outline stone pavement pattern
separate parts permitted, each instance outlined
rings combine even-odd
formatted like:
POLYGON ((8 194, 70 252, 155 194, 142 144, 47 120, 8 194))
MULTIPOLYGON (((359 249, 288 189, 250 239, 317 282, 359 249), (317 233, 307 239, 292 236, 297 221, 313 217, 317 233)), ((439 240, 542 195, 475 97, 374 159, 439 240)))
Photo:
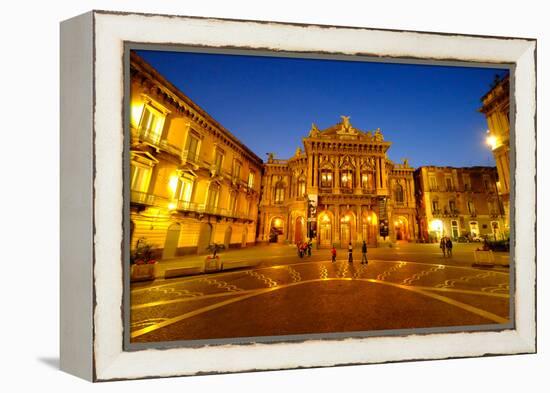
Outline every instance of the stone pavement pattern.
POLYGON ((370 260, 368 265, 361 265, 357 259, 353 265, 340 260, 335 263, 306 259, 299 263, 274 265, 236 271, 159 281, 147 284, 133 285, 131 293, 131 342, 148 342, 321 333, 494 324, 509 323, 509 275, 507 271, 484 270, 465 266, 436 263, 370 260))

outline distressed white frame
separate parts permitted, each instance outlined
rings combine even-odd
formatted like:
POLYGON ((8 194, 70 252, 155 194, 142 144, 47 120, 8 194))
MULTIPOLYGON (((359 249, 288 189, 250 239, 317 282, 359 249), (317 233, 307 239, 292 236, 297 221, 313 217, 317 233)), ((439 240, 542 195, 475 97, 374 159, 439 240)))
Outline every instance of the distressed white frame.
POLYGON ((373 363, 417 359, 432 359, 500 354, 530 353, 536 351, 535 297, 536 287, 535 225, 536 219, 535 173, 536 133, 535 129, 536 41, 528 39, 513 39, 350 28, 223 20, 200 18, 94 12, 88 15, 93 18, 94 72, 94 147, 95 157, 94 202, 94 290, 95 296, 92 372, 92 379, 100 380, 187 375, 209 373, 327 366, 352 363, 373 363), (515 119, 516 185, 515 204, 515 330, 415 335, 400 337, 376 337, 333 340, 311 340, 301 343, 280 343, 245 345, 225 345, 197 348, 151 349, 123 352, 123 320, 121 316, 123 293, 123 274, 121 261, 123 188, 123 42, 132 42, 197 46, 248 48, 294 52, 315 52, 466 61, 515 63, 515 119))

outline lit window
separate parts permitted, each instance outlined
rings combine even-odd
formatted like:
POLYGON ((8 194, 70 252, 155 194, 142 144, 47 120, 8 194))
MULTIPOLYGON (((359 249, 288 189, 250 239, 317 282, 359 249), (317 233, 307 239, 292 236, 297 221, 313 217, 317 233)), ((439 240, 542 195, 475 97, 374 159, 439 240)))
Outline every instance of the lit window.
POLYGON ((275 203, 282 203, 284 200, 284 187, 283 183, 279 182, 275 187, 275 203))
POLYGON ((343 170, 341 174, 341 178, 340 179, 341 181, 340 186, 343 188, 349 189, 353 188, 353 172, 350 170, 343 170))
POLYGON ((178 180, 178 184, 175 193, 174 198, 178 200, 186 202, 190 202, 193 188, 194 181, 192 179, 184 178, 179 178, 178 180))
POLYGON ((248 178, 248 188, 252 189, 254 186, 255 178, 255 174, 252 172, 250 172, 248 178))
POLYGON ((321 173, 321 187, 329 188, 332 187, 332 172, 329 170, 322 170, 321 173))
POLYGON ((158 143, 162 134, 162 127, 163 129, 165 115, 148 104, 147 103, 144 107, 139 127, 140 138, 149 142, 156 144, 158 143))
POLYGON ((432 211, 434 212, 438 212, 439 210, 439 204, 438 200, 433 200, 432 203, 432 211))
POLYGON ((131 167, 131 180, 130 187, 132 191, 147 192, 151 176, 152 170, 150 167, 140 166, 132 164, 131 167))
POLYGON ((364 173, 361 176, 361 184, 362 188, 368 189, 371 188, 370 180, 370 176, 368 174, 364 173))

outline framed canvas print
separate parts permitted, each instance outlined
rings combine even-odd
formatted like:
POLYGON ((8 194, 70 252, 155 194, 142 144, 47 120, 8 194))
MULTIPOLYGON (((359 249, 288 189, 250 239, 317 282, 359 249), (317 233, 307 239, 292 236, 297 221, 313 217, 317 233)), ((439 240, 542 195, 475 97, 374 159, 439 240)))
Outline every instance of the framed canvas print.
POLYGON ((481 356, 536 352, 536 199, 536 39, 488 37, 344 27, 93 11, 61 23, 61 368, 68 372, 95 381, 481 356))

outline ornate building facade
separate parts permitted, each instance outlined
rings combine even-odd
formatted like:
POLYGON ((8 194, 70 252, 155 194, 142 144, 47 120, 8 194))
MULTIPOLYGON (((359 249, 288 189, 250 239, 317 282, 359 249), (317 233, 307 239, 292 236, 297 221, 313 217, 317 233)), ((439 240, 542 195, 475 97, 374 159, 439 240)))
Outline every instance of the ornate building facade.
POLYGON ((230 247, 241 247, 255 243, 262 168, 263 162, 233 135, 138 56, 132 52, 130 61, 131 85, 130 110, 130 170, 129 177, 130 193, 131 249, 135 249, 137 242, 142 238, 152 245, 158 257, 168 258, 191 253, 205 253, 209 245, 215 242, 230 247))
POLYGON ((379 130, 364 132, 352 126, 348 117, 342 116, 342 122, 321 131, 313 124, 307 137, 303 138, 303 148, 298 148, 294 156, 286 160, 276 159, 271 153, 264 167, 258 234, 259 241, 286 241, 297 244, 311 237, 319 247, 346 247, 350 243, 356 245, 364 240, 372 246, 397 240, 415 240, 417 231, 416 220, 416 206, 413 175, 414 169, 405 161, 398 165, 388 159, 387 152, 391 145, 379 130))
POLYGON ((497 139, 494 148, 498 168, 479 167, 469 168, 422 167, 415 170, 406 161, 394 163, 387 156, 392 143, 385 140, 381 130, 363 131, 354 127, 347 116, 333 126, 320 131, 314 123, 292 158, 278 159, 271 153, 265 163, 238 139, 137 55, 132 52, 130 62, 130 139, 128 180, 130 200, 130 238, 133 251, 142 238, 153 247, 156 257, 166 259, 188 254, 204 254, 213 242, 228 247, 244 247, 259 242, 301 243, 311 238, 318 247, 357 245, 365 241, 372 247, 398 241, 434 240, 445 234, 455 238, 466 235, 492 235, 498 238, 506 235, 509 191, 508 149, 509 143, 505 103, 506 89, 504 84, 484 98, 484 110, 488 117, 491 135, 497 139))
POLYGON ((482 97, 482 107, 478 110, 486 116, 488 125, 488 134, 487 141, 492 150, 498 173, 498 191, 504 207, 505 213, 505 230, 509 233, 510 193, 510 144, 510 84, 509 74, 501 79, 496 79, 491 90, 482 97))
POLYGON ((419 233, 419 238, 425 242, 439 241, 442 236, 448 236, 455 240, 462 236, 472 239, 487 236, 491 239, 500 240, 506 238, 505 227, 505 219, 506 215, 499 195, 497 191, 497 170, 493 167, 478 167, 460 168, 426 166, 418 168, 415 172, 415 186, 417 193, 419 233))

